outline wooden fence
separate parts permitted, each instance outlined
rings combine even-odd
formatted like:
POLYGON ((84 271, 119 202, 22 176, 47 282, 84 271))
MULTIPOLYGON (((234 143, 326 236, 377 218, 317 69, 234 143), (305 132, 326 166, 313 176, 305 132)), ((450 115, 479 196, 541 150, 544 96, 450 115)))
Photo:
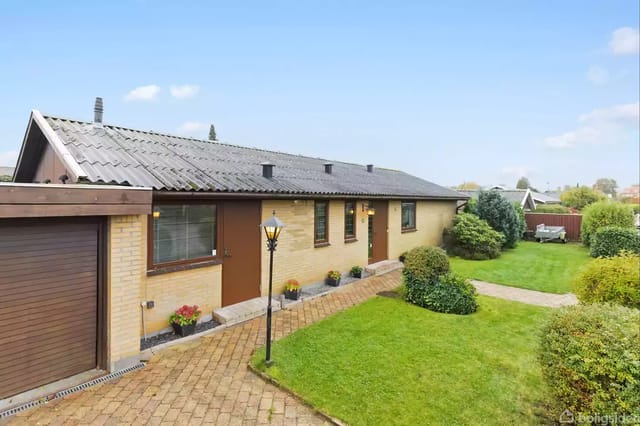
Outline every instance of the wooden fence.
POLYGON ((525 215, 527 226, 527 230, 535 232, 537 225, 542 224, 553 226, 564 226, 567 233, 566 238, 571 241, 580 241, 581 237, 580 231, 581 229, 582 215, 576 214, 563 214, 541 213, 531 213, 527 212, 525 215))

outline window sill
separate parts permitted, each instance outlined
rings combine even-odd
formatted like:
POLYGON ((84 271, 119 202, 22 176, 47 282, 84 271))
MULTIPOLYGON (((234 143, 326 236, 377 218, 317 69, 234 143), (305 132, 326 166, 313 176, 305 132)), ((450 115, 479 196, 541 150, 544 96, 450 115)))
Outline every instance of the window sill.
POLYGON ((173 272, 184 271, 206 267, 218 265, 223 264, 222 260, 218 259, 212 259, 214 260, 203 261, 195 263, 189 263, 178 265, 159 267, 147 270, 146 275, 149 276, 153 276, 160 275, 173 272))
POLYGON ((402 228, 401 233, 406 233, 417 232, 417 229, 415 228, 411 228, 407 229, 403 229, 402 228))
POLYGON ((321 243, 316 243, 314 244, 314 248, 316 248, 327 247, 331 245, 329 242, 319 242, 321 243))
POLYGON ((354 243, 358 241, 356 238, 347 238, 349 239, 345 239, 344 242, 346 244, 354 243))

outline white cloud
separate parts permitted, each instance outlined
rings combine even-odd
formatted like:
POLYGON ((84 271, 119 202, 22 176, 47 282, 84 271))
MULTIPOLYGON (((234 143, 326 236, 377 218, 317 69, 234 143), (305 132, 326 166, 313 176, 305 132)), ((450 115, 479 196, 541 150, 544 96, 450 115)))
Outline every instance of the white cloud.
POLYGON ((156 99, 161 90, 159 86, 152 84, 153 85, 140 86, 133 89, 125 95, 125 101, 150 101, 156 99))
POLYGON ((612 52, 617 55, 636 54, 640 52, 640 30, 629 27, 625 27, 614 30, 609 46, 612 52))
POLYGON ((0 166, 6 166, 13 167, 16 165, 19 152, 15 150, 9 150, 11 151, 0 152, 0 166))
POLYGON ((189 136, 193 136, 207 129, 207 125, 204 123, 193 121, 187 121, 180 126, 177 130, 180 134, 184 134, 189 136))
POLYGON ((588 113, 581 115, 578 120, 584 125, 574 130, 569 131, 559 135, 551 136, 544 139, 544 143, 548 146, 554 148, 568 148, 580 145, 589 144, 595 144, 614 143, 621 140, 627 139, 630 133, 639 131, 640 124, 640 102, 614 106, 609 108, 596 109, 588 113))
POLYGON ((201 88, 197 85, 171 85, 170 90, 171 96, 178 99, 187 99, 195 97, 198 93, 201 88))
POLYGON ((502 175, 506 175, 507 176, 520 178, 521 177, 525 177, 530 178, 534 170, 532 168, 524 166, 510 166, 508 167, 503 167, 501 170, 502 175))
POLYGON ((586 75, 587 80, 596 85, 602 85, 606 84, 609 80, 609 75, 608 71, 604 68, 599 66, 591 66, 587 72, 586 75))

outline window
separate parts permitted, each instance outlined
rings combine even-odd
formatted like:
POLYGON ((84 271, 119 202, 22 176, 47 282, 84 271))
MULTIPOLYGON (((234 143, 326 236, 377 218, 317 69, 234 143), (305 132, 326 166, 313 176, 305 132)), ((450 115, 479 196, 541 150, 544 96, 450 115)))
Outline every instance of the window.
POLYGON ((216 242, 216 204, 167 204, 165 205, 155 205, 153 211, 153 265, 173 262, 178 262, 215 256, 216 242))
POLYGON ((416 204, 413 200, 412 202, 401 202, 401 228, 403 231, 416 229, 416 204))
POLYGON ((328 201, 315 201, 315 216, 314 237, 314 241, 315 245, 328 243, 328 201))
POLYGON ((354 201, 345 201, 345 229, 344 236, 345 240, 352 240, 356 238, 356 205, 354 201))

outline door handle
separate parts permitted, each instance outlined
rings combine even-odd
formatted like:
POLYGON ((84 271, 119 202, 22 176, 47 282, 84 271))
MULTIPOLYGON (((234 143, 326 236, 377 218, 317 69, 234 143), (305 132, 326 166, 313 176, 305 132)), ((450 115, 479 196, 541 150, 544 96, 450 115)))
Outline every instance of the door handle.
POLYGON ((231 252, 228 248, 224 248, 224 257, 231 257, 231 252))

